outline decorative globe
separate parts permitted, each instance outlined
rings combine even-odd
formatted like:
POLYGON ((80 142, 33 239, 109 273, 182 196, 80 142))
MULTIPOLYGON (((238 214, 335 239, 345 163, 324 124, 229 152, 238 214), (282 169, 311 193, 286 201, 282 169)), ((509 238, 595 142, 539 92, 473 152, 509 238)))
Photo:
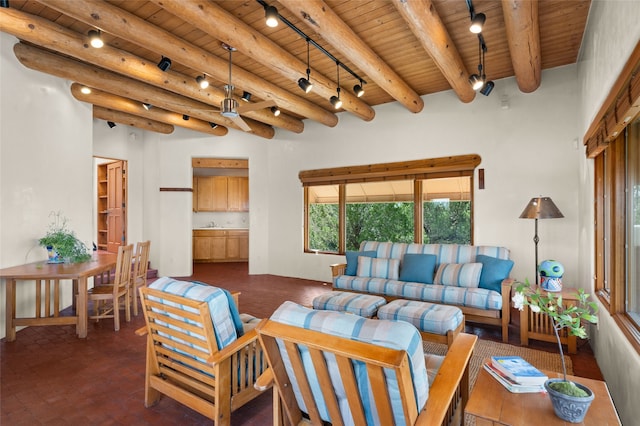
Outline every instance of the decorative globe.
POLYGON ((562 264, 554 260, 545 260, 539 265, 540 281, 540 286, 543 290, 551 292, 558 292, 562 290, 562 277, 564 273, 564 268, 562 264))

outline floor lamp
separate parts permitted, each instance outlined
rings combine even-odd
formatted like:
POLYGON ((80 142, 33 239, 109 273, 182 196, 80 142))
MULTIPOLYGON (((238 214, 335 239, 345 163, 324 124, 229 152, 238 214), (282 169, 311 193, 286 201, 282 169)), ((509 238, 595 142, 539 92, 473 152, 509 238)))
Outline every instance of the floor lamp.
POLYGON ((538 219, 544 219, 563 218, 563 215, 553 201, 548 197, 538 197, 531 199, 520 216, 520 218, 535 219, 535 234, 533 239, 535 246, 535 286, 539 285, 538 274, 538 244, 539 240, 538 233, 538 219))

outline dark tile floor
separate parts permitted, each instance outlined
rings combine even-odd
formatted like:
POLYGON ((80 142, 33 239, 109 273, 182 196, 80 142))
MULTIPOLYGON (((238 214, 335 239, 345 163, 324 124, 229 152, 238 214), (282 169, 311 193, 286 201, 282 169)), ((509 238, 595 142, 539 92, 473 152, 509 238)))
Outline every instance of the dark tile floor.
MULTIPOLYGON (((18 332, 16 342, 0 341, 0 425, 210 425, 210 420, 168 398, 163 398, 155 407, 145 408, 143 402, 144 393, 145 339, 136 335, 134 331, 145 325, 141 314, 129 323, 124 322, 119 332, 114 332, 112 320, 103 320, 98 323, 90 323, 87 339, 77 339, 73 326, 29 327, 18 332)), ((331 289, 330 285, 321 282, 268 275, 248 275, 247 263, 228 263, 224 264, 195 264, 193 276, 188 278, 205 282, 234 291, 240 291, 240 311, 267 318, 285 299, 308 305, 316 295, 331 289)), ((232 413, 232 425, 263 425, 271 423, 271 391, 232 413)), ((601 374, 587 341, 579 345, 578 354, 572 356, 575 374, 601 380, 601 374)), ((468 327, 466 331, 475 333, 484 339, 500 341, 498 327, 468 327)), ((536 343, 531 346, 541 350, 558 351, 554 344, 536 343)), ((518 345, 517 322, 511 325, 510 342, 518 345)))

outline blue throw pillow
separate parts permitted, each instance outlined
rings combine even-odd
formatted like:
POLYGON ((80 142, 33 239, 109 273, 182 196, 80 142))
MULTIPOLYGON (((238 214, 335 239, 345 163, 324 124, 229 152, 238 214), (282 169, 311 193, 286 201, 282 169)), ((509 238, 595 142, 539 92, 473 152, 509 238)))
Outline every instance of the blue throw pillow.
POLYGON ((494 257, 483 255, 477 255, 475 261, 483 264, 480 279, 479 288, 497 291, 497 292, 501 293, 501 283, 504 279, 508 278, 514 264, 513 260, 505 259, 499 259, 494 257))
POLYGON ((358 264, 358 256, 364 256, 373 258, 377 258, 377 251, 348 251, 345 253, 347 265, 345 272, 345 275, 354 276, 356 275, 358 264))
POLYGON ((400 281, 415 282, 429 284, 433 284, 434 273, 437 259, 436 255, 430 254, 418 254, 406 253, 403 257, 402 266, 400 272, 400 281))

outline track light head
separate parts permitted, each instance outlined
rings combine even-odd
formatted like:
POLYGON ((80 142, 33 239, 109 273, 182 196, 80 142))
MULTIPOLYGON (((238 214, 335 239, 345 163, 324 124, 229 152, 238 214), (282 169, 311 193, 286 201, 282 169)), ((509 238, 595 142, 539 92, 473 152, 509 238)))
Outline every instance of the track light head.
POLYGON ((480 93, 485 96, 489 96, 495 85, 493 81, 489 81, 481 88, 480 93))
POLYGON ((364 91, 363 87, 359 84, 356 84, 353 88, 355 95, 359 98, 363 96, 364 95, 364 91))
POLYGON ((89 41, 92 47, 97 48, 101 48, 104 46, 104 42, 101 38, 100 32, 95 30, 90 30, 88 33, 89 41))
POLYGON ((170 68, 172 63, 170 59, 166 57, 163 56, 161 60, 159 62, 157 66, 163 71, 166 72, 170 68))
POLYGON ((149 103, 144 103, 142 104, 144 109, 148 111, 148 110, 152 109, 153 106, 149 103))
POLYGON ((244 91, 243 90, 243 94, 241 98, 243 101, 248 102, 250 101, 252 94, 250 92, 244 91))
POLYGON ((474 90, 478 90, 482 88, 484 84, 483 80, 481 78, 478 74, 474 74, 469 78, 469 82, 472 86, 474 90))
POLYGON ((266 25, 272 28, 277 27, 278 25, 278 19, 279 15, 276 7, 272 6, 265 6, 265 11, 266 25))
POLYGON ((80 90, 83 94, 87 95, 91 93, 91 89, 90 88, 86 86, 82 86, 80 90))
POLYGON ((198 85, 199 85, 201 89, 206 89, 209 85, 209 83, 205 75, 201 76, 196 77, 196 81, 198 85))
POLYGON ((469 28, 470 32, 475 33, 473 34, 478 34, 482 32, 484 24, 486 20, 486 15, 483 13, 477 13, 479 14, 474 14, 474 15, 471 21, 471 24, 469 28))
POLYGON ((298 80, 298 84, 301 89, 306 93, 308 93, 312 90, 313 86, 313 84, 307 79, 303 77, 302 77, 298 80))
POLYGON ((115 123, 111 121, 107 121, 108 126, 111 128, 117 127, 116 126, 116 124, 115 123))
POLYGON ((9 2, 9 0, 0 0, 0 7, 4 8, 8 8, 10 7, 9 2))
POLYGON ((335 107, 333 108, 338 109, 342 107, 342 103, 341 99, 337 96, 333 96, 330 99, 330 103, 335 107))
POLYGON ((188 121, 190 119, 189 115, 183 114, 183 120, 188 121))
POLYGON ((209 122, 210 127, 213 129, 217 128, 218 126, 218 124, 211 122, 209 122))
POLYGON ((280 115, 281 112, 278 107, 274 106, 272 106, 271 109, 271 111, 276 117, 280 115))

